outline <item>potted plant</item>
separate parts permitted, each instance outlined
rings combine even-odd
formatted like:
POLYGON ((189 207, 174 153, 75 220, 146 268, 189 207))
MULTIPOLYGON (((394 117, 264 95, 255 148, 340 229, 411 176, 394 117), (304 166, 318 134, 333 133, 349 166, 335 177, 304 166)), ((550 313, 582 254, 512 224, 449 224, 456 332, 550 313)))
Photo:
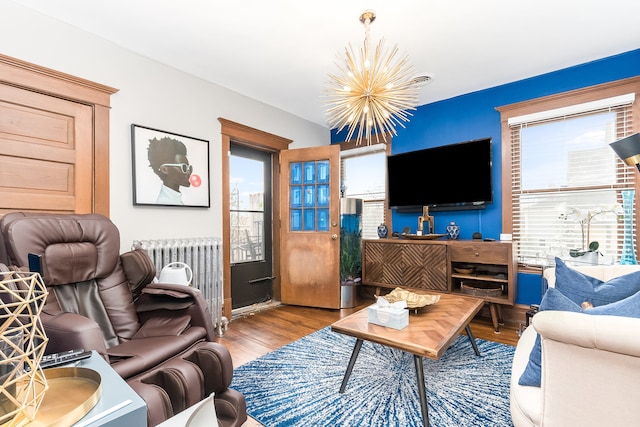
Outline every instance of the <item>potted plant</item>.
POLYGON ((621 216, 621 208, 618 204, 608 207, 601 207, 583 211, 577 208, 570 208, 567 212, 560 215, 560 218, 564 220, 573 220, 579 223, 581 231, 581 239, 582 245, 580 248, 570 249, 569 254, 572 258, 579 258, 591 264, 598 264, 598 256, 602 254, 599 251, 599 241, 591 241, 591 225, 594 218, 599 215, 609 213, 613 213, 619 217, 621 216))

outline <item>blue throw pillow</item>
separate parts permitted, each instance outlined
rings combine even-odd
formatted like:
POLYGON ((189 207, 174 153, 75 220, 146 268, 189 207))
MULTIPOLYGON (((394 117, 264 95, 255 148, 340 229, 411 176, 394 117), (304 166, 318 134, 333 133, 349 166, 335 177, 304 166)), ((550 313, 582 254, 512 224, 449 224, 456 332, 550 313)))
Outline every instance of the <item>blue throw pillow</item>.
MULTIPOLYGON (((578 312, 594 315, 608 315, 640 318, 640 292, 634 294, 627 298, 608 304, 584 309, 579 305, 574 302, 557 289, 553 288, 549 288, 542 299, 540 306, 540 311, 548 310, 578 312)), ((525 369, 518 382, 519 385, 540 387, 541 383, 541 337, 537 335, 535 343, 530 354, 529 361, 525 369)))
POLYGON ((609 304, 626 298, 640 291, 640 271, 635 272, 614 278, 606 282, 589 276, 579 272, 569 267, 560 259, 556 258, 555 279, 555 288, 576 304, 580 305, 584 302, 589 302, 595 307, 602 305, 609 304))

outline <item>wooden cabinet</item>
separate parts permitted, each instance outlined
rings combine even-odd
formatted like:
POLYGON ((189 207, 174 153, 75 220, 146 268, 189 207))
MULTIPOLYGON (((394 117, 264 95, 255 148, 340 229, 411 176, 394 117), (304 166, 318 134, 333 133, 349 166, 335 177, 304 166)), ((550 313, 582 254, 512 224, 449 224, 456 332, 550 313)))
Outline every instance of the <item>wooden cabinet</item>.
POLYGON ((513 242, 464 240, 414 240, 392 239, 372 239, 363 241, 363 284, 388 288, 400 287, 421 289, 452 293, 462 293, 462 287, 476 289, 485 287, 493 290, 491 296, 471 294, 489 303, 494 327, 498 332, 498 325, 501 321, 500 305, 514 305, 517 289, 517 266, 516 253, 513 242))
POLYGON ((461 286, 465 284, 469 287, 487 285, 493 285, 500 289, 500 294, 495 296, 482 296, 484 300, 492 303, 513 305, 516 296, 517 272, 515 253, 511 242, 498 242, 452 241, 449 245, 449 260, 451 269, 450 292, 461 292, 461 286))
POLYGON ((376 286, 392 288, 401 287, 438 290, 444 292, 448 291, 449 283, 447 261, 447 246, 445 241, 436 241, 424 245, 422 241, 405 241, 397 239, 363 240, 363 283, 376 286))

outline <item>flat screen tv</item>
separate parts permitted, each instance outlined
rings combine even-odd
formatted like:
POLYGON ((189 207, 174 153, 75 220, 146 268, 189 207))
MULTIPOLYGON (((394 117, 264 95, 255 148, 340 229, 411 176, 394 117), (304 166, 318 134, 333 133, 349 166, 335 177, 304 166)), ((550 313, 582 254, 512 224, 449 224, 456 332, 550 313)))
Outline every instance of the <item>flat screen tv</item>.
POLYGON ((492 175, 492 142, 490 137, 388 156, 387 160, 388 200, 389 207, 400 212, 422 212, 422 206, 428 206, 432 211, 443 210, 482 209, 488 204, 493 202, 492 175))

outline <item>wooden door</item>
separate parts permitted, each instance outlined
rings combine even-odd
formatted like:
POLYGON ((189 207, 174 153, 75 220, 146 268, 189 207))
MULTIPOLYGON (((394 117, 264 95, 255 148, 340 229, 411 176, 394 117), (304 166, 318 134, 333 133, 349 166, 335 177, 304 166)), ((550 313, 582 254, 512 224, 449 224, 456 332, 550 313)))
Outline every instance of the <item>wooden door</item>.
POLYGON ((47 211, 65 213, 88 213, 93 211, 94 170, 93 133, 93 110, 91 106, 0 83, 0 196, 2 212, 19 210, 24 211, 47 211))
POLYGON ((340 305, 340 267, 339 262, 340 240, 339 183, 339 145, 281 151, 281 259, 280 265, 281 283, 281 301, 286 304, 338 309, 340 305))

